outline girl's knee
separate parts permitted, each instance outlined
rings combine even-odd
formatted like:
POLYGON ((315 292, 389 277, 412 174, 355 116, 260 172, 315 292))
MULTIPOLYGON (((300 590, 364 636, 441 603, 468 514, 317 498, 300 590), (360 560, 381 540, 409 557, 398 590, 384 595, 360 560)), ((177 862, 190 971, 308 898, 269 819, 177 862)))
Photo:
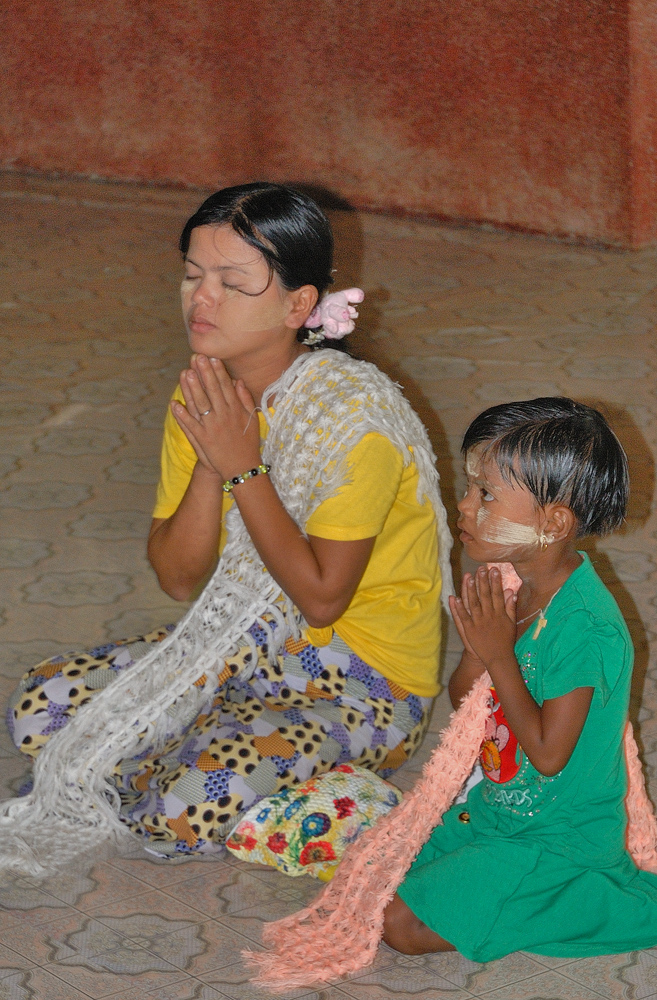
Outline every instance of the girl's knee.
POLYGON ((414 933, 421 922, 396 893, 392 900, 388 905, 384 912, 383 939, 388 946, 403 954, 414 954, 413 943, 414 933))
POLYGON ((396 893, 393 899, 384 912, 383 940, 390 947, 401 954, 414 955, 455 950, 451 944, 443 939, 423 923, 396 893))

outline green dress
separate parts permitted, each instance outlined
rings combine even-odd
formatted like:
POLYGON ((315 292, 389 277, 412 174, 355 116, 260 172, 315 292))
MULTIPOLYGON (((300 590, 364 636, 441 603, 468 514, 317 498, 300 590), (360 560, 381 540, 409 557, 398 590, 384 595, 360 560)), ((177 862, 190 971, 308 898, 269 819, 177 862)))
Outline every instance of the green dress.
POLYGON ((633 659, 631 640, 619 609, 585 554, 582 561, 551 602, 542 630, 533 625, 516 642, 515 653, 528 688, 538 705, 583 686, 595 688, 584 730, 566 767, 551 778, 537 772, 519 746, 495 697, 481 757, 485 778, 472 789, 465 804, 452 806, 419 854, 397 892, 422 921, 471 960, 488 961, 520 949, 551 956, 576 957, 623 952, 657 945, 657 876, 637 869, 625 846, 627 819, 624 802, 627 780, 623 746, 633 659))

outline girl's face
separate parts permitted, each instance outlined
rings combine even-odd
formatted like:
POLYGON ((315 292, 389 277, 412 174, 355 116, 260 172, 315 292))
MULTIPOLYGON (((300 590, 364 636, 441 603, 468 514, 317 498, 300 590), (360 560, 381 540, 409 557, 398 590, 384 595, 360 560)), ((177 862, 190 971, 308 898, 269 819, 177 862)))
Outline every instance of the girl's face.
POLYGON ((284 323, 291 310, 288 292, 282 287, 276 274, 270 281, 269 268, 262 254, 248 244, 229 226, 201 226, 192 231, 185 263, 185 274, 181 287, 182 310, 189 343, 193 352, 217 358, 226 363, 242 358, 256 360, 259 355, 268 355, 296 341, 296 332, 284 323))
POLYGON ((477 562, 521 561, 537 554, 540 548, 541 521, 545 517, 528 489, 520 484, 506 482, 493 461, 481 458, 481 448, 475 447, 466 454, 467 492, 458 505, 460 513, 457 525, 461 530, 460 538, 469 556, 477 562))

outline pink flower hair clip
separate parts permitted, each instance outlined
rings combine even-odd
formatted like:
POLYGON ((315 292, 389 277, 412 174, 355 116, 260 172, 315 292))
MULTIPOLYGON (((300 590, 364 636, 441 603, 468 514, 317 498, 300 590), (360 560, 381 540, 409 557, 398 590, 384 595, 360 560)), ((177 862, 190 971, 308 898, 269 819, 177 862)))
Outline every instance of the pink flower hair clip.
POLYGON ((364 298, 364 291, 359 288, 351 288, 345 290, 331 293, 324 296, 314 309, 303 325, 311 330, 303 342, 312 346, 319 343, 325 339, 340 339, 349 334, 354 330, 358 312, 352 303, 361 303, 364 298))

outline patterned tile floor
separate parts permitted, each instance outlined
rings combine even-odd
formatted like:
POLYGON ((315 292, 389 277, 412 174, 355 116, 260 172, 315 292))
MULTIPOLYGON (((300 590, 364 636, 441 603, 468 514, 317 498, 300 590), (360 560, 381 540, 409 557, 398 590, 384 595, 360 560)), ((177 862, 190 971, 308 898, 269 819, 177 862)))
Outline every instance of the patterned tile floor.
MULTIPOLYGON (((0 307, 0 692, 6 699, 25 666, 65 648, 84 648, 177 619, 184 609, 161 594, 144 556, 164 407, 186 357, 177 304, 179 265, 175 247, 180 224, 200 199, 194 192, 0 175, 2 261, 0 307)), ((633 716, 638 722, 653 793, 657 793, 657 672, 650 654, 657 639, 657 523, 653 512, 654 456, 657 445, 654 318, 657 301, 657 249, 633 252, 573 246, 526 236, 351 213, 335 213, 339 285, 361 284, 368 293, 354 347, 398 379, 430 428, 450 509, 463 483, 458 458, 459 436, 475 412, 497 401, 561 392, 601 404, 612 417, 631 459, 634 495, 626 531, 589 549, 626 614, 638 650, 633 716)), ((0 1000, 255 998, 240 960, 240 949, 259 940, 261 922, 294 910, 315 893, 317 884, 225 859, 208 864, 168 867, 138 858, 116 859, 40 884, 18 877, 0 884, 0 1000)), ((485 997, 489 1000, 548 1000, 657 997, 657 951, 579 961, 552 960, 519 953, 481 967, 455 955, 406 959, 382 947, 372 970, 329 989, 288 994, 330 1000, 385 1000, 485 997)), ((438 698, 429 740, 396 779, 405 789, 413 783, 448 714, 445 696, 438 698)), ((26 768, 3 732, 0 736, 3 792, 18 790, 26 768)), ((458 640, 449 632, 445 670, 458 659, 458 640)))

